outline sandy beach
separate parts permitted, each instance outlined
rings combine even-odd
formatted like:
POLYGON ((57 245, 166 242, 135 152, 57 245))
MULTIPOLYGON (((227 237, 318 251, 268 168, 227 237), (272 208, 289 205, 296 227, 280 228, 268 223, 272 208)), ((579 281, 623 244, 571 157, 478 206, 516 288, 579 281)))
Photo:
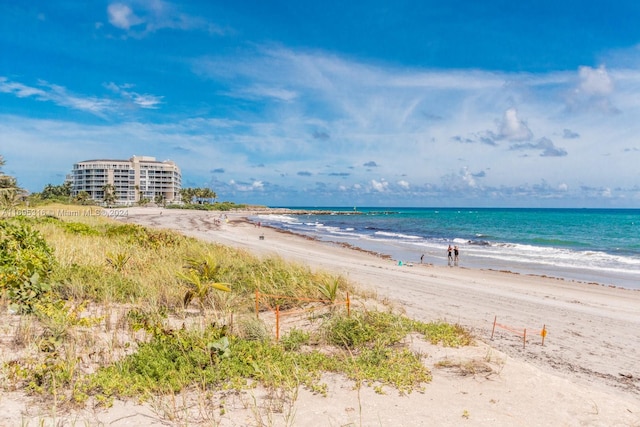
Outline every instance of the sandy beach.
MULTIPOLYGON (((410 346, 425 355, 424 362, 433 372, 433 381, 422 391, 403 396, 392 390, 382 395, 367 387, 357 390, 343 378, 327 375, 328 395, 324 398, 300 389, 288 417, 282 415, 262 424, 241 405, 206 425, 421 426, 640 426, 640 291, 507 272, 465 268, 463 261, 459 267, 414 264, 400 266, 392 260, 354 249, 317 241, 248 223, 246 217, 254 212, 231 212, 218 224, 220 213, 149 208, 129 208, 121 221, 176 230, 193 237, 245 249, 260 256, 274 255, 341 275, 413 318, 425 321, 442 320, 459 324, 473 331, 477 342, 475 346, 460 349, 444 348, 413 340, 410 346), (439 367, 443 360, 476 366, 472 371, 439 367), (547 332, 542 345, 542 329, 547 332), (522 339, 526 329, 526 345, 522 339)), ((111 410, 87 415, 91 425, 184 425, 162 420, 152 406, 117 403, 111 410)), ((20 396, 5 395, 0 398, 0 425, 11 425, 29 412, 20 396)))

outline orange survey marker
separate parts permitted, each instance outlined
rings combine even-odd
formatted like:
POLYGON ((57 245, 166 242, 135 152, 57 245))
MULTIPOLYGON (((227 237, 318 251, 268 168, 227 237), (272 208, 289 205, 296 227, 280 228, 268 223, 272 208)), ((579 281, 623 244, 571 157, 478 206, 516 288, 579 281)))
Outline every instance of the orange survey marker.
MULTIPOLYGON (((526 346, 527 329, 525 327, 522 331, 515 329, 508 326, 497 323, 497 316, 495 316, 494 319, 491 337, 491 340, 493 340, 496 327, 498 327, 513 333, 519 335, 523 336, 523 348, 527 347, 526 346)), ((542 337, 542 346, 544 346, 545 337, 547 336, 548 332, 546 328, 546 323, 538 334, 542 337)))
POLYGON ((350 318, 350 309, 351 301, 348 291, 346 294, 346 301, 334 302, 330 300, 307 298, 302 298, 278 295, 260 293, 256 288, 255 295, 255 306, 256 318, 259 318, 260 302, 260 296, 282 299, 303 301, 310 302, 320 302, 326 304, 321 307, 310 307, 302 309, 283 312, 280 311, 280 305, 277 303, 275 309, 268 304, 266 304, 267 308, 275 313, 276 321, 276 341, 279 341, 280 319, 281 316, 291 315, 318 310, 320 308, 325 308, 333 306, 345 305, 347 310, 347 314, 350 318))

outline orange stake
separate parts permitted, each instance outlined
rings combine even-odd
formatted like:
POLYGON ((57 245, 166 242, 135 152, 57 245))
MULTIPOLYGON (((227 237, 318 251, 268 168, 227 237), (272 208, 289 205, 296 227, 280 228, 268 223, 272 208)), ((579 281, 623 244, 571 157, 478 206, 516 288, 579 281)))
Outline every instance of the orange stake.
POLYGON ((543 328, 541 332, 542 338, 542 346, 544 346, 545 336, 546 338, 547 333, 546 329, 546 325, 543 325, 543 328))
POLYGON ((526 346, 526 328, 524 329, 523 340, 523 350, 526 346))
POLYGON ((346 304, 348 317, 350 317, 350 299, 349 294, 347 291, 346 298, 346 304))

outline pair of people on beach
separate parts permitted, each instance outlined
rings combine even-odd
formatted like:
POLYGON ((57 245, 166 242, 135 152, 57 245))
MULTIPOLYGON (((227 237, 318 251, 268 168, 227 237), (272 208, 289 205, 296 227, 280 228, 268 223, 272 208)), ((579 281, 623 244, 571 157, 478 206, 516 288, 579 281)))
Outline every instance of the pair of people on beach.
POLYGON ((453 247, 449 244, 447 252, 448 254, 448 261, 451 262, 451 261, 458 262, 459 258, 459 250, 457 245, 453 247))

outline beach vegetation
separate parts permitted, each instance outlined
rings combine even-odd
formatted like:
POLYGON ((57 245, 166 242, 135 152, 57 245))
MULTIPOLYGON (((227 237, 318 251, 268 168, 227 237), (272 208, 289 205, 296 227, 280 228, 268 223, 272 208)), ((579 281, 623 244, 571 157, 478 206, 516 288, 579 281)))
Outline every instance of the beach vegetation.
POLYGON ((320 286, 320 291, 325 298, 332 304, 335 302, 338 295, 338 291, 340 284, 342 280, 340 277, 335 277, 323 282, 320 286))
POLYGON ((455 346, 470 344, 472 336, 461 327, 442 322, 422 323, 389 310, 365 309, 365 295, 343 278, 275 257, 259 258, 245 251, 201 241, 166 230, 152 229, 91 215, 92 207, 77 207, 79 214, 0 218, 0 306, 14 305, 18 322, 14 326, 13 357, 0 367, 1 386, 55 399, 56 405, 85 405, 89 399, 108 406, 115 398, 151 399, 195 388, 204 392, 249 390, 259 385, 292 397, 300 386, 320 394, 327 394, 327 386, 322 379, 324 373, 336 373, 382 393, 389 387, 405 394, 422 388, 432 378, 420 355, 408 349, 406 336, 417 333, 433 343, 455 346), (362 303, 349 312, 343 307, 328 308, 318 300, 345 301, 347 291, 362 303), (290 314, 281 339, 276 339, 274 309, 290 314), (190 302, 198 302, 198 311, 188 310, 190 302), (309 310, 316 310, 319 315, 309 315, 309 310))
POLYGON ((5 164, 5 161, 2 155, 0 155, 0 207, 5 208, 9 208, 17 205, 19 201, 20 195, 23 191, 18 186, 15 178, 2 172, 2 168, 5 164))
POLYGON ((71 181, 66 181, 60 185, 47 184, 40 193, 34 193, 29 196, 30 205, 55 202, 60 203, 68 203, 71 201, 72 185, 71 181))

